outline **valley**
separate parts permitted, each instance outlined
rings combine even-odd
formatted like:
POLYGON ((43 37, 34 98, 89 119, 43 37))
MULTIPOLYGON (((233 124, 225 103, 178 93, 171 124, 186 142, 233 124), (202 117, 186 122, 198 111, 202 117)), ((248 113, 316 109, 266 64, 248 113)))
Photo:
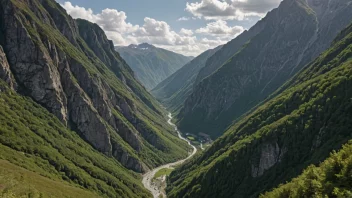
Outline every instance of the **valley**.
POLYGON ((265 1, 197 0, 191 2, 175 0, 149 2, 137 8, 135 0, 118 2, 113 1, 39 0, 0 0, 0 198, 59 198, 63 197, 106 198, 214 198, 248 198, 352 197, 352 0, 275 0, 265 1))

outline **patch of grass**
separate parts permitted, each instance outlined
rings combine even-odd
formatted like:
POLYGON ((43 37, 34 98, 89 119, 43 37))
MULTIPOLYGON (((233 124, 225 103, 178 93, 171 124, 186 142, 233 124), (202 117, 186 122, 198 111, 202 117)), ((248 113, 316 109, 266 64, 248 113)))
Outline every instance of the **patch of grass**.
POLYGON ((192 141, 195 141, 195 138, 192 136, 187 136, 188 139, 192 141))
POLYGON ((173 170, 174 169, 165 168, 160 170, 154 175, 153 179, 155 179, 165 175, 165 176, 169 176, 173 170))

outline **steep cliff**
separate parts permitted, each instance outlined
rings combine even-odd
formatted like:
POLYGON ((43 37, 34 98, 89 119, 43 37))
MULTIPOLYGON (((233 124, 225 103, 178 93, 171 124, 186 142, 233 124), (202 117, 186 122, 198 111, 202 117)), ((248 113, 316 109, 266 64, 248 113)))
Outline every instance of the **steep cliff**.
POLYGON ((172 75, 157 85, 151 92, 167 109, 174 112, 180 109, 180 108, 186 99, 192 92, 196 78, 199 72, 204 66, 209 57, 210 57, 222 47, 222 45, 214 49, 208 50, 192 60, 172 75))
MULTIPOLYGON (((232 122, 265 99, 295 74, 327 48, 338 33, 349 24, 352 18, 351 9, 352 5, 350 0, 336 1, 322 0, 324 1, 284 0, 277 9, 270 12, 254 28, 259 32, 252 37, 234 54, 221 66, 217 65, 217 70, 198 84, 191 95, 186 101, 182 110, 178 116, 180 129, 186 132, 198 133, 200 132, 207 133, 214 137, 218 137, 232 122)), ((214 59, 220 51, 208 60, 214 59)), ((248 34, 252 30, 249 31, 242 34, 248 34)), ((207 65, 203 70, 211 66, 207 65)))
MULTIPOLYGON (((168 191, 169 197, 233 197, 256 197, 260 194, 296 177, 306 168, 312 164, 318 164, 329 156, 330 152, 338 149, 352 138, 350 131, 352 120, 352 30, 351 25, 338 36, 331 48, 326 51, 288 82, 285 89, 228 128, 223 136, 216 140, 213 145, 201 155, 173 172, 170 176, 168 191)), ((315 190, 319 193, 319 189, 329 191, 329 186, 319 186, 319 182, 323 182, 324 175, 320 175, 321 179, 314 182, 318 186, 308 186, 309 180, 299 184, 299 188, 313 190, 301 193, 308 195, 315 190)), ((347 172, 338 179, 346 181, 349 177, 347 172)), ((344 192, 342 185, 335 193, 344 192)), ((287 193, 294 192, 295 188, 287 192, 287 187, 283 187, 287 193)), ((349 160, 345 160, 344 166, 348 167, 349 160)), ((339 173, 339 169, 330 170, 339 173)), ((282 193, 281 189, 274 192, 282 193)), ((283 191, 283 197, 288 197, 283 191)))
POLYGON ((134 77, 132 70, 114 49, 112 42, 107 39, 103 31, 96 25, 82 20, 74 21, 61 6, 52 0, 1 0, 0 9, 1 32, 0 37, 0 44, 4 50, 8 63, 2 64, 1 68, 11 68, 6 70, 4 80, 11 82, 14 78, 18 93, 31 98, 57 117, 65 126, 76 132, 96 149, 107 156, 116 158, 119 162, 129 169, 139 172, 144 172, 149 168, 167 162, 187 156, 187 147, 185 143, 177 138, 177 134, 169 126, 165 125, 164 117, 165 113, 154 99, 134 77))
POLYGON ((132 45, 124 47, 116 47, 116 49, 126 61, 130 66, 135 73, 138 80, 149 90, 153 89, 156 85, 164 80, 183 66, 187 63, 192 60, 192 57, 189 57, 179 54, 160 48, 154 46, 146 43, 138 45, 132 45))

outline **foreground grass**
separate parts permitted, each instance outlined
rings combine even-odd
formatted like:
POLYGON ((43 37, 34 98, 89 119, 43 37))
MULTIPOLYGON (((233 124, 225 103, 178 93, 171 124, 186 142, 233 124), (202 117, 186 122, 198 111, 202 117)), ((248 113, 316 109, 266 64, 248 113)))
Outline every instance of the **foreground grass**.
POLYGON ((5 160, 0 160, 0 197, 42 197, 40 198, 49 197, 59 197, 86 198, 99 197, 99 196, 91 192, 69 184, 49 179, 38 174, 27 170, 11 163, 5 160))

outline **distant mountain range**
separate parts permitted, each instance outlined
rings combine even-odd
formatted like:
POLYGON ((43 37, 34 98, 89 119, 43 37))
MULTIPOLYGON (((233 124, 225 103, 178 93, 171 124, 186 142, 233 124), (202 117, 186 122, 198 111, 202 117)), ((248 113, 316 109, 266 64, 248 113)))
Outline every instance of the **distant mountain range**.
POLYGON ((116 47, 115 49, 119 52, 121 56, 128 64, 134 72, 138 80, 149 90, 153 89, 156 85, 164 80, 175 72, 187 63, 193 59, 193 57, 189 57, 179 54, 160 48, 154 46, 146 43, 138 45, 130 45, 126 47, 116 47))

